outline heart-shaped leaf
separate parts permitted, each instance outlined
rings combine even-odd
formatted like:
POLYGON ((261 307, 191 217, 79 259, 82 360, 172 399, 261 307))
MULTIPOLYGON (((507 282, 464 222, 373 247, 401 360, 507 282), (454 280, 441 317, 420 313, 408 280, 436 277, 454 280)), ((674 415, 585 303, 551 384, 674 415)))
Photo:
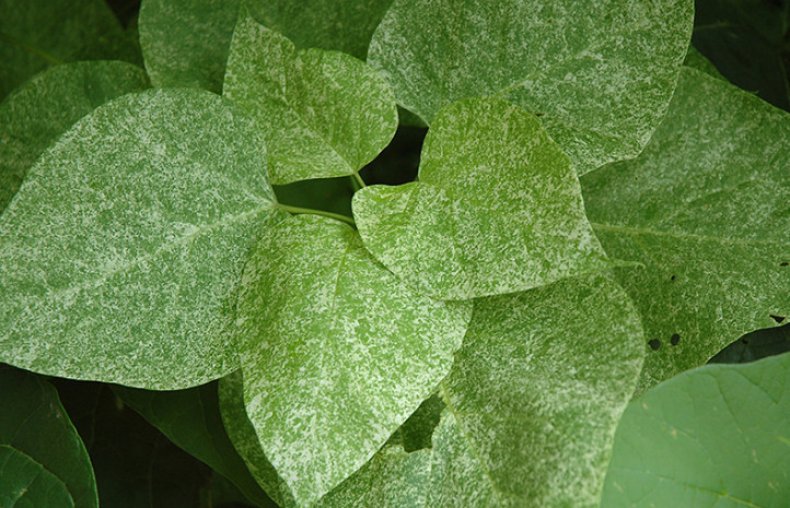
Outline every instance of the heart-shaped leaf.
POLYGON ((579 183, 568 159, 542 128, 536 118, 512 104, 499 99, 470 99, 448 106, 434 120, 423 147, 418 182, 396 187, 372 186, 361 190, 353 198, 353 213, 366 247, 388 268, 420 291, 438 298, 456 300, 521 291, 546 284, 570 275, 603 270, 610 266, 585 216, 579 183))
POLYGON ((0 213, 5 208, 19 188, 28 170, 45 149, 78 120, 109 100, 126 93, 140 91, 147 87, 148 80, 143 70, 130 64, 113 61, 86 61, 55 66, 36 76, 0 103, 0 213))
POLYGON ((570 157, 580 175, 607 162, 633 157, 640 152, 667 109, 688 44, 694 16, 692 0, 660 0, 656 1, 608 0, 588 1, 581 4, 576 0, 556 0, 549 2, 530 0, 396 0, 375 32, 369 50, 368 62, 386 72, 400 104, 431 124, 441 107, 463 98, 494 95, 503 97, 540 116, 550 134, 570 157))
POLYGON ((641 156, 635 160, 611 165, 581 179, 590 218, 607 252, 614 257, 641 261, 643 268, 618 270, 618 277, 641 312, 650 348, 641 382, 642 390, 679 372, 701 365, 740 336, 755 329, 770 327, 790 317, 790 219, 787 206, 790 201, 790 115, 717 78, 685 68, 666 118, 641 156))
POLYGON ((233 37, 225 80, 224 95, 242 106, 256 117, 266 137, 271 181, 275 184, 284 184, 298 180, 353 175, 380 152, 394 136, 398 121, 394 95, 382 76, 362 62, 346 54, 315 49, 299 50, 285 37, 259 24, 248 16, 240 20, 233 37))
POLYGON ((275 220, 273 193, 266 179, 263 142, 254 123, 218 96, 204 91, 181 89, 151 91, 116 99, 83 118, 38 160, 13 201, 0 218, 0 361, 52 375, 104 381, 157 389, 174 389, 197 385, 228 373, 238 366, 232 342, 234 293, 248 251, 268 222, 275 220))
POLYGON ((240 343, 246 408, 264 452, 301 506, 315 502, 365 464, 449 372, 453 353, 460 345, 470 314, 470 304, 439 302, 415 293, 368 255, 355 231, 345 224, 314 216, 297 216, 271 229, 254 251, 244 273, 238 311, 241 338, 240 343))

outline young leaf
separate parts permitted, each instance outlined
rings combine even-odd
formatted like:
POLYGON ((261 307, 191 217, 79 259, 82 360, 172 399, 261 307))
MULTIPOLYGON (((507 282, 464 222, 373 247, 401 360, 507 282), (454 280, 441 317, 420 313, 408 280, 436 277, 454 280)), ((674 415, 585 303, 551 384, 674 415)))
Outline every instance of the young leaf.
POLYGON ((288 39, 247 17, 240 20, 233 37, 225 80, 224 95, 251 112, 257 119, 266 136, 271 180, 273 184, 283 184, 299 180, 352 175, 377 155, 392 139, 398 124, 397 110, 391 89, 379 74, 362 62, 345 54, 314 49, 298 51, 288 39))
POLYGON ((17 191, 27 172, 46 147, 78 120, 109 100, 126 93, 140 91, 148 86, 148 80, 143 70, 130 64, 114 61, 90 61, 70 63, 53 67, 36 76, 0 103, 0 213, 5 208, 17 191))
POLYGON ((434 442, 434 454, 442 454, 447 476, 439 479, 442 494, 430 506, 443 505, 454 499, 464 499, 466 506, 478 506, 474 495, 486 495, 498 504, 518 506, 597 506, 617 422, 636 386, 643 359, 642 331, 636 310, 621 287, 606 276, 567 279, 540 289, 476 301, 472 321, 449 378, 442 382, 442 393, 458 430, 436 431, 450 441, 445 447, 434 442), (466 477, 484 479, 486 484, 458 480, 466 477), (477 483, 481 490, 476 492, 466 490, 477 483))
POLYGON ((623 506, 723 506, 776 507, 785 506, 790 496, 790 434, 790 353, 749 364, 708 366, 684 373, 655 387, 629 404, 617 431, 611 464, 607 475, 602 506, 617 508, 623 506))
POLYGON ((607 162, 635 156, 641 151, 666 110, 688 45, 693 16, 692 0, 663 0, 643 3, 629 0, 588 1, 581 5, 575 0, 544 2, 517 0, 494 2, 486 0, 396 0, 373 35, 368 56, 369 63, 384 70, 393 86, 399 104, 431 124, 440 108, 463 97, 496 95, 507 99, 540 116, 548 131, 570 157, 580 175, 607 162))
POLYGON ((254 251, 244 273, 238 309, 246 410, 257 432, 263 450, 301 506, 313 503, 361 467, 433 390, 450 369, 453 353, 460 345, 472 309, 467 304, 437 302, 413 292, 369 255, 353 229, 341 223, 314 216, 297 216, 271 229, 254 251))
POLYGON ((584 177, 582 183, 589 216, 607 252, 615 258, 639 260, 645 267, 620 270, 617 275, 641 312, 650 347, 641 382, 641 389, 705 362, 725 346, 749 331, 778 325, 773 316, 790 317, 790 240, 785 232, 790 230, 788 166, 790 162, 790 116, 721 80, 686 67, 682 73, 676 93, 665 120, 639 159, 612 165, 584 177))
POLYGON ((0 220, 0 360, 46 374, 83 379, 92 379, 154 389, 176 389, 201 384, 232 371, 238 364, 232 343, 234 291, 240 276, 246 254, 268 222, 278 220, 273 208, 273 193, 266 180, 263 143, 254 124, 221 98, 207 92, 183 89, 150 91, 118 98, 83 118, 40 158, 0 220))
POLYGON ((354 216, 365 245, 388 268, 420 291, 440 299, 458 300, 526 290, 578 273, 600 271, 610 266, 585 216, 579 183, 567 158, 541 127, 537 119, 514 105, 499 99, 469 99, 448 106, 435 118, 424 144, 418 182, 396 187, 372 186, 358 191, 353 200, 354 216))
POLYGON ((82 441, 61 404, 56 391, 49 383, 35 375, 0 365, 0 474, 0 506, 55 506, 98 507, 98 499, 94 474, 90 459, 82 441))
POLYGON ((77 2, 70 0, 0 0, 0 99, 35 74, 51 65, 78 60, 117 59, 138 63, 138 56, 133 45, 122 29, 117 19, 103 0, 81 0, 77 2))
POLYGON ((141 5, 139 17, 139 37, 146 68, 153 84, 160 87, 183 86, 201 88, 217 93, 221 92, 228 52, 239 9, 240 0, 144 0, 141 5))
POLYGON ((374 32, 393 0, 303 0, 296 2, 289 0, 247 1, 247 6, 254 18, 268 27, 283 34, 301 48, 317 48, 342 51, 360 59, 365 59, 370 41, 374 32))
POLYGON ((149 423, 158 429, 179 447, 197 458, 228 479, 251 501, 260 507, 267 506, 275 506, 273 502, 266 496, 250 473, 225 432, 221 417, 217 394, 217 383, 212 383, 180 391, 155 392, 114 386, 115 393, 119 395, 123 401, 144 417, 149 423))

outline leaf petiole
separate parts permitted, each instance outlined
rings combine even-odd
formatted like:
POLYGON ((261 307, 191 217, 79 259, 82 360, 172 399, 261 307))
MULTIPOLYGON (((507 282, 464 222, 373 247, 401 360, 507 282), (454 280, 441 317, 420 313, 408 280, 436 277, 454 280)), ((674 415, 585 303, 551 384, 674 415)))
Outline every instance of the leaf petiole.
POLYGON ((287 205, 278 203, 276 207, 293 214, 311 214, 323 216, 344 222, 353 226, 356 226, 353 218, 344 215, 317 209, 306 208, 287 205))

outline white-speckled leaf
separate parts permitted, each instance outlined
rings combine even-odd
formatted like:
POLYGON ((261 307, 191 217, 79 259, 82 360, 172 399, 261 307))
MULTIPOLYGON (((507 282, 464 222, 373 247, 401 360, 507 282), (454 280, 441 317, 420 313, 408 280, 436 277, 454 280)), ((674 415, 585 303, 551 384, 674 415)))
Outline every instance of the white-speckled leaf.
POLYGON ((790 498, 790 353, 743 365, 712 365, 686 372, 653 388, 629 404, 617 431, 611 464, 607 474, 602 506, 607 508, 634 507, 717 507, 784 508, 790 498))
POLYGON ((241 369, 221 379, 219 383, 218 392, 221 415, 225 429, 235 449, 242 458, 253 477, 270 498, 283 508, 291 508, 297 506, 288 487, 282 480, 264 453, 254 427, 247 415, 244 401, 243 382, 243 377, 241 369))
POLYGON ((153 84, 162 87, 181 86, 203 88, 217 93, 221 92, 228 52, 239 9, 240 0, 144 0, 141 5, 139 17, 139 35, 146 68, 153 84))
POLYGON ((316 49, 298 50, 287 38, 259 24, 249 17, 240 20, 233 37, 225 80, 224 95, 239 104, 256 117, 266 137, 269 160, 270 180, 275 184, 283 184, 299 180, 351 175, 373 159, 392 139, 398 124, 397 107, 390 87, 378 73, 363 62, 343 53, 316 49))
POLYGON ((372 34, 391 4, 392 0, 252 0, 246 0, 246 4, 252 15, 264 25, 285 35, 300 48, 317 48, 342 51, 360 59, 365 59, 372 34))
POLYGON ((607 252, 613 257, 638 260, 644 268, 618 270, 618 277, 639 308, 650 345, 641 384, 642 389, 705 362, 724 347, 749 331, 772 326, 790 317, 790 172, 790 115, 725 82, 686 67, 666 118, 641 156, 633 161, 611 165, 583 178, 583 188, 590 218, 607 252))
POLYGON ((399 103, 430 124, 441 107, 464 97, 499 95, 541 116, 545 126, 570 157, 580 175, 607 162, 637 156, 659 122, 669 102, 688 45, 692 27, 693 0, 634 1, 630 0, 505 0, 396 0, 375 32, 369 49, 368 62, 386 71, 399 103))
POLYGON ((489 505, 530 507, 559 506, 597 506, 617 424, 637 383, 644 355, 642 332, 636 309, 616 282, 604 276, 567 279, 532 291, 477 300, 467 335, 448 379, 442 382, 442 393, 458 430, 449 429, 444 421, 434 435, 434 453, 445 454, 442 477, 435 480, 441 486, 429 506, 478 506, 489 505), (447 446, 437 445, 437 439, 447 440, 447 446))
POLYGON ((273 218, 273 194, 265 176, 265 156, 255 124, 218 96, 203 91, 183 89, 151 91, 127 95, 103 105, 77 123, 43 154, 0 219, 0 361, 50 375, 111 382, 155 389, 173 389, 197 385, 230 372, 237 364, 232 332, 234 295, 248 250, 273 218))
POLYGON ((0 0, 0 101, 12 90, 40 71, 50 66, 71 61, 118 59, 139 63, 139 56, 130 37, 124 32, 115 16, 104 0, 0 0))
POLYGON ((431 392, 450 369, 453 352, 459 348, 472 308, 466 303, 442 303, 413 292, 369 255, 355 231, 345 224, 315 216, 297 216, 270 230, 255 250, 244 272, 238 310, 242 338, 240 342, 246 409, 259 437, 263 451, 291 490, 298 504, 308 505, 319 499, 364 465, 431 392))
POLYGON ((148 80, 143 70, 133 65, 115 61, 87 61, 56 66, 39 74, 0 103, 0 213, 5 208, 20 186, 28 170, 43 151, 75 122, 103 103, 123 94, 142 90, 147 87, 148 80))
POLYGON ((372 186, 358 191, 353 200, 354 216, 365 245, 384 265, 419 290, 440 299, 462 299, 521 291, 546 284, 570 275, 603 270, 610 266, 585 216, 579 183, 568 159, 544 131, 535 117, 506 101, 488 98, 464 100, 447 107, 435 118, 424 144, 418 182, 396 187, 372 186))

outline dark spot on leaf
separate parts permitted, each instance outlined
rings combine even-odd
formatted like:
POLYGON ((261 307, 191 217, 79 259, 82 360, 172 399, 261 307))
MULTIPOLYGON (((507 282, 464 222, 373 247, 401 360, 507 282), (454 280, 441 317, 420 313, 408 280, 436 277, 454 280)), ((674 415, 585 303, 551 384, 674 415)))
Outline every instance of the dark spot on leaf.
POLYGON ((674 282, 676 279, 676 275, 673 274, 670 278, 670 280, 674 282))
POLYGON ((648 344, 652 350, 658 350, 661 346, 661 341, 658 339, 654 339, 649 340, 648 344))
POLYGON ((780 266, 785 267, 789 265, 790 265, 790 262, 785 261, 780 263, 780 266))
POLYGON ((780 324, 785 321, 786 318, 783 316, 775 315, 771 314, 770 316, 776 323, 780 324))
POLYGON ((544 113, 540 112, 536 112, 534 113, 536 117, 540 117, 544 116, 544 113))
POLYGON ((749 344, 749 340, 745 338, 741 340, 744 345, 748 345, 749 344))
POLYGON ((672 335, 670 339, 670 342, 672 346, 676 346, 679 344, 680 340, 680 335, 676 333, 672 335))

